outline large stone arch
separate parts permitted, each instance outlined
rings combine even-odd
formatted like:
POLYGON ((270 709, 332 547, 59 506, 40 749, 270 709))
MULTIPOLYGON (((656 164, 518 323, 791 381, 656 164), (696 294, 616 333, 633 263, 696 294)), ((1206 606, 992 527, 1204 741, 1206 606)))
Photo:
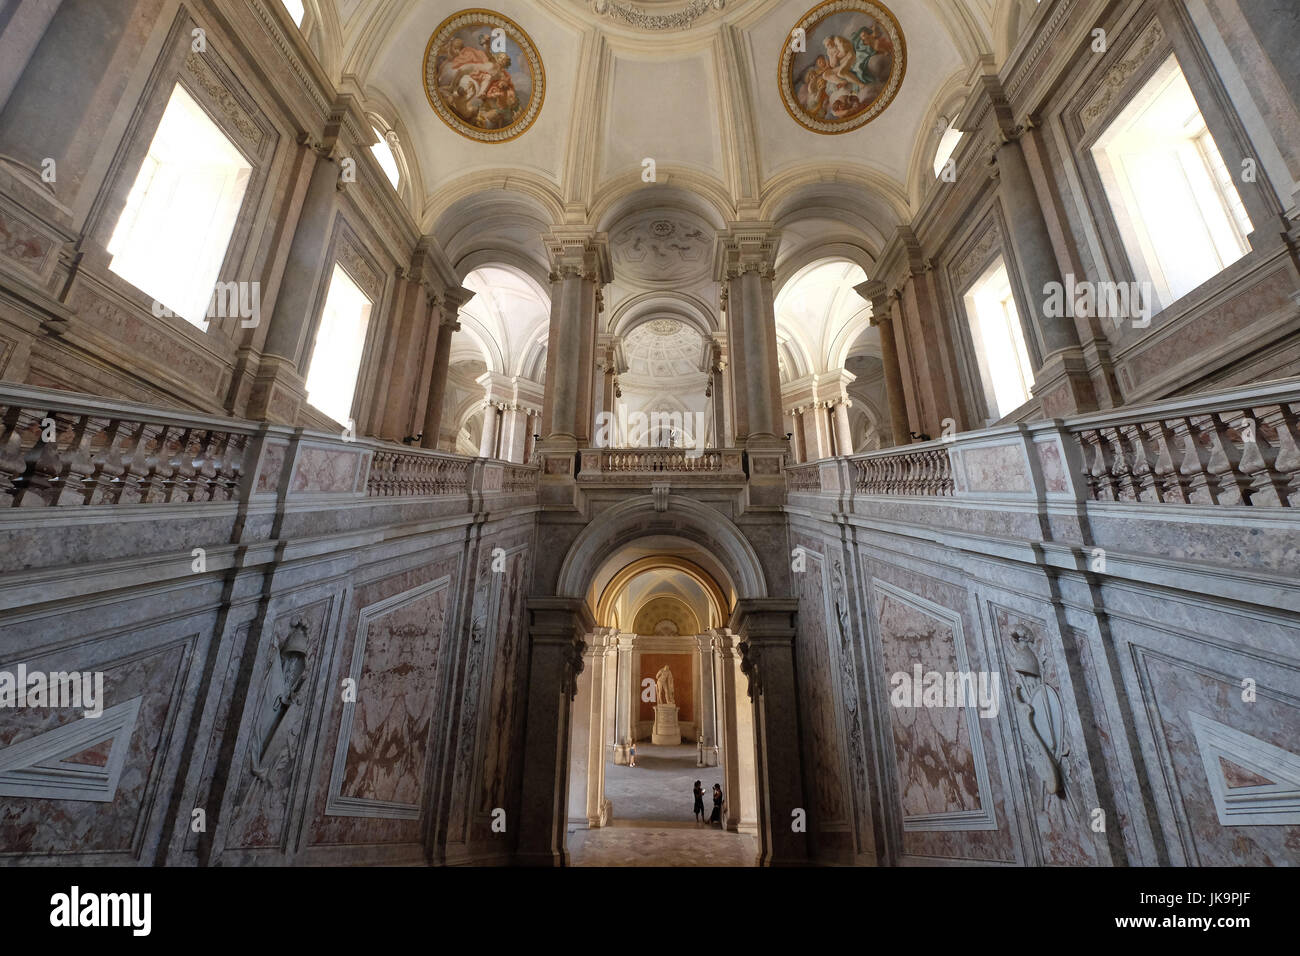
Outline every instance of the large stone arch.
POLYGON ((528 604, 529 674, 522 815, 517 861, 526 865, 566 866, 573 708, 588 638, 600 643, 609 639, 596 617, 600 591, 592 583, 610 567, 626 565, 637 548, 665 553, 684 549, 722 589, 730 616, 726 627, 716 631, 731 680, 723 711, 737 717, 724 732, 729 749, 728 782, 733 793, 741 764, 752 768, 755 830, 760 865, 801 863, 807 859, 806 837, 784 822, 804 803, 797 723, 790 719, 796 708, 793 646, 797 600, 773 596, 759 554, 739 527, 716 509, 683 495, 640 495, 596 513, 572 540, 554 573, 537 577, 528 604))

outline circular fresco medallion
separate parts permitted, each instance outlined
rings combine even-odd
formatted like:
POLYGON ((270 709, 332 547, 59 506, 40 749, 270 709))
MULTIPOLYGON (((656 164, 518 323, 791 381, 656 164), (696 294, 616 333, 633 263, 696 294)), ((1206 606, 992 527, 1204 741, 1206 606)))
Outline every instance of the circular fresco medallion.
POLYGON ((486 9, 465 9, 440 23, 427 44, 423 66, 424 88, 431 107, 457 133, 480 142, 503 142, 519 136, 533 123, 541 109, 545 93, 545 74, 542 60, 528 34, 509 18, 486 9))
POLYGON ((784 104, 792 117, 804 127, 817 133, 836 134, 859 129, 885 110, 900 88, 906 69, 906 51, 903 33, 895 17, 884 5, 873 0, 826 0, 805 14, 792 29, 784 45, 779 63, 778 82, 784 104))

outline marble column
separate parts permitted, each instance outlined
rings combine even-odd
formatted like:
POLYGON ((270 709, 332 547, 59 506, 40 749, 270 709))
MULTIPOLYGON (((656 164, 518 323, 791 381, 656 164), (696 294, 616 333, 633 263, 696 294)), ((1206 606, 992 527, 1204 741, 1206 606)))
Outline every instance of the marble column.
POLYGON ((617 686, 615 702, 614 741, 614 762, 619 765, 626 765, 628 761, 628 745, 633 739, 632 720, 637 695, 633 679, 633 652, 636 636, 628 634, 618 634, 616 641, 616 654, 617 686))
POLYGON ((527 417, 526 430, 523 459, 523 463, 531 463, 535 449, 536 435, 536 431, 540 415, 536 410, 529 410, 527 417))
POLYGON ((516 861, 523 866, 567 866, 569 857, 565 847, 571 706, 577 691, 577 679, 583 668, 584 636, 592 631, 596 624, 584 599, 536 598, 528 600, 529 668, 523 756, 523 782, 516 861))
POLYGON ((998 180, 998 193, 1015 262, 1007 264, 1013 283, 1019 281, 1030 315, 1020 316, 1027 348, 1035 362, 1033 394, 1040 399, 1045 416, 1056 417, 1096 409, 1095 392, 1085 364, 1079 332, 1074 316, 1047 316, 1047 290, 1053 284, 1064 288, 1059 262, 1021 142, 1026 128, 1014 119, 998 78, 983 75, 957 124, 965 131, 980 132, 993 141, 992 173, 998 180), (972 119, 976 114, 983 118, 977 123, 972 119))
POLYGON ((888 291, 884 283, 877 280, 869 280, 855 287, 855 291, 872 305, 871 324, 879 330, 883 372, 887 403, 889 407, 891 437, 895 446, 910 444, 910 431, 901 369, 894 334, 888 291))
POLYGON ((734 832, 738 829, 741 818, 741 789, 742 755, 738 722, 740 698, 737 691, 737 679, 740 661, 735 639, 723 629, 715 629, 712 641, 718 678, 718 708, 720 716, 720 759, 724 774, 724 793, 732 796, 727 802, 724 824, 728 830, 734 832))
POLYGON ((433 367, 428 390, 421 444, 425 449, 434 449, 438 447, 449 367, 449 359, 453 335, 460 330, 456 312, 443 308, 438 328, 433 367))
MULTIPOLYGON (((59 3, 10 0, 5 6, 0 48, 3 58, 4 107, 0 112, 0 138, 4 154, 37 171, 47 156, 57 161, 57 177, 51 188, 62 203, 71 206, 83 184, 88 186, 92 162, 133 81, 137 64, 146 52, 159 17, 176 15, 160 0, 63 0, 59 3)), ((191 41, 187 33, 183 38, 187 52, 191 41)))
POLYGON ((807 456, 805 438, 803 431, 804 427, 804 413, 802 409, 797 408, 792 410, 793 427, 792 438, 794 461, 801 464, 808 460, 807 456))
POLYGON ((502 413, 501 422, 500 456, 502 460, 521 463, 527 460, 525 456, 527 448, 528 432, 528 424, 531 417, 531 411, 515 402, 511 402, 506 405, 502 413))
POLYGON ((427 290, 417 268, 403 271, 399 279, 399 288, 395 300, 386 357, 388 372, 386 393, 382 403, 376 402, 377 423, 373 433, 390 441, 399 441, 412 434, 412 409, 420 370, 419 363, 427 347, 436 350, 438 310, 435 297, 427 290))
POLYGON ((707 633, 695 637, 699 652, 700 692, 697 736, 703 735, 704 757, 705 766, 715 766, 717 762, 717 732, 715 708, 715 683, 713 661, 713 634, 707 633))
POLYGON ((802 769, 798 727, 794 653, 794 616, 799 604, 795 599, 749 599, 740 601, 732 615, 731 629, 739 635, 743 671, 748 680, 748 692, 753 711, 758 811, 759 865, 801 865, 808 861, 807 833, 792 830, 794 811, 809 809, 802 790, 802 769))
POLYGON ((590 440, 594 419, 592 400, 598 313, 602 310, 601 288, 613 278, 606 236, 578 227, 557 228, 545 240, 551 262, 552 306, 548 342, 545 406, 543 410, 543 441, 551 448, 572 452, 590 440))
POLYGON ((587 636, 583 657, 584 668, 577 679, 577 691, 572 708, 570 782, 568 826, 594 828, 602 826, 607 822, 604 793, 605 750, 604 746, 605 716, 609 703, 606 698, 605 663, 612 639, 608 628, 597 628, 587 636))
POLYGON ((834 404, 833 414, 834 418, 834 430, 836 454, 841 457, 846 457, 854 454, 850 421, 848 411, 850 401, 846 398, 842 398, 834 404))
POLYGON ((486 458, 498 458, 497 448, 499 435, 499 423, 501 411, 497 404, 487 400, 484 406, 484 414, 479 453, 479 457, 486 458))
POLYGON ((775 440, 783 436, 773 294, 774 259, 778 235, 770 223, 736 223, 720 236, 715 257, 716 279, 726 285, 729 335, 729 353, 737 386, 737 404, 744 403, 746 430, 743 436, 738 432, 737 440, 753 438, 775 440))

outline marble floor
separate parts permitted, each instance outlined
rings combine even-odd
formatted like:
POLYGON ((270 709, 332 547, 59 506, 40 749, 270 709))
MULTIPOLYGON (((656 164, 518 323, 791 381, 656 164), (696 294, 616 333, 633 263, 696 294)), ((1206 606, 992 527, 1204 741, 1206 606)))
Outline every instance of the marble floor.
POLYGON ((647 742, 637 744, 637 768, 606 764, 606 796, 613 808, 610 827, 572 830, 568 834, 570 861, 573 866, 688 866, 725 867, 754 865, 757 849, 751 835, 725 832, 716 826, 697 825, 692 814, 692 787, 696 778, 702 781, 705 791, 706 814, 712 810, 710 794, 713 784, 723 782, 720 767, 698 768, 695 746, 656 746, 647 742))

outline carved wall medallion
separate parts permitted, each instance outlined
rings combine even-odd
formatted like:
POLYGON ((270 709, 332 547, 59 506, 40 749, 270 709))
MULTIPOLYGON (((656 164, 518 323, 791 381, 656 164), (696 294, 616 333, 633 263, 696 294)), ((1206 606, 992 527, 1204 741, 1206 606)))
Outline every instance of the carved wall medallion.
POLYGON ((860 128, 882 113, 897 94, 906 72, 906 44, 900 25, 888 8, 873 0, 826 0, 805 14, 794 26, 787 38, 778 65, 778 83, 783 102, 794 120, 811 131, 824 134, 846 133, 860 128))
POLYGON ((528 34, 512 20, 496 12, 480 9, 467 9, 452 15, 441 23, 427 43, 423 66, 423 84, 431 107, 453 130, 480 143, 503 142, 516 138, 531 126, 541 110, 545 93, 545 73, 542 60, 528 34))

